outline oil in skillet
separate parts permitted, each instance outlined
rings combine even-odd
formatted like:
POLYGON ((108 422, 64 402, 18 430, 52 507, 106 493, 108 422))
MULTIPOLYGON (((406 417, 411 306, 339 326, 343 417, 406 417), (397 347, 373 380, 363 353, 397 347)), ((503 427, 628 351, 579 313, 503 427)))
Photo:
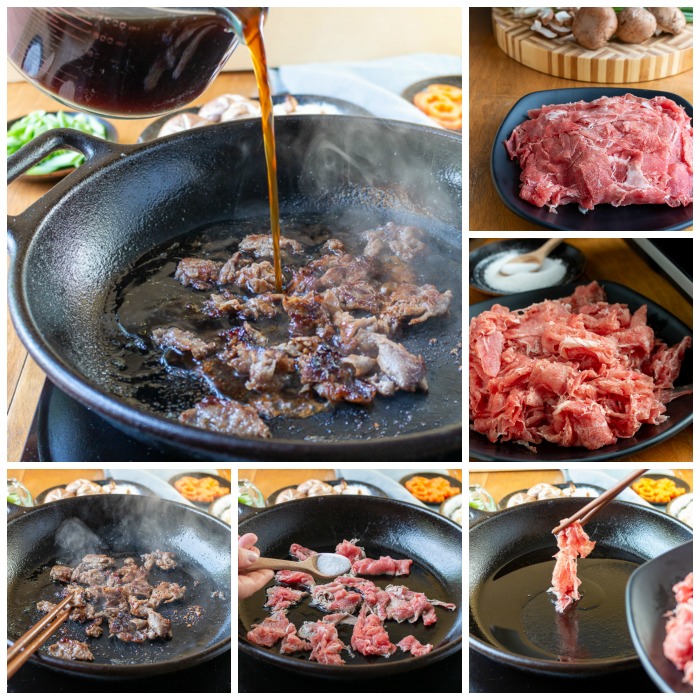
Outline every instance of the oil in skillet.
POLYGON ((551 559, 534 563, 525 557, 496 572, 481 588, 472 611, 488 642, 501 649, 532 658, 563 660, 610 659, 632 656, 635 652, 627 627, 625 611, 625 588, 629 576, 640 564, 612 557, 578 559, 578 577, 583 581, 579 589, 582 597, 562 614, 556 613, 552 595, 546 592, 550 586, 554 563, 551 559))

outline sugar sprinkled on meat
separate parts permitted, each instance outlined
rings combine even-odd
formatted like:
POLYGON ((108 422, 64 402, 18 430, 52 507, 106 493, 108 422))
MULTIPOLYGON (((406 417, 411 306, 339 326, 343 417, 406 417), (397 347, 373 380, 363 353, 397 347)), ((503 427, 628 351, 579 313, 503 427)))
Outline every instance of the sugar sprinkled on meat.
MULTIPOLYGON (((270 648, 281 640, 280 653, 294 653, 311 650, 309 660, 328 665, 341 665, 346 662, 340 654, 345 651, 352 656, 352 648, 366 656, 391 656, 398 649, 390 640, 385 624, 420 621, 426 628, 437 622, 436 605, 451 611, 457 609, 454 604, 430 599, 423 593, 409 590, 406 586, 389 585, 383 589, 368 579, 352 575, 339 575, 331 582, 312 586, 310 606, 326 613, 320 620, 304 622, 297 634, 296 627, 286 618, 286 610, 278 609, 259 624, 253 625, 247 636, 249 642, 270 648), (347 647, 338 636, 337 625, 352 625, 351 647, 347 647), (359 609, 358 616, 351 614, 359 609)), ((387 556, 380 556, 377 560, 366 558, 364 548, 357 545, 358 539, 344 540, 336 546, 336 552, 352 560, 354 565, 365 561, 369 570, 366 575, 391 575, 402 570, 408 575, 412 560, 395 560, 387 556)), ((268 589, 268 605, 281 586, 307 585, 305 579, 290 571, 279 571, 275 577, 280 586, 268 589)), ((411 635, 401 641, 402 649, 416 656, 427 654, 433 649, 431 644, 424 645, 411 635)), ((295 543, 290 546, 290 555, 301 562, 318 553, 295 543)), ((292 597, 306 592, 289 588, 292 597)))

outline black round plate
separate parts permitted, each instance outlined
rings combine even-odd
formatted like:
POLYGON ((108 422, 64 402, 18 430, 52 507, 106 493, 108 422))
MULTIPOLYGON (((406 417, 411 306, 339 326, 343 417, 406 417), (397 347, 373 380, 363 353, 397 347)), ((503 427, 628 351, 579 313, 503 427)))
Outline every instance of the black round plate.
MULTIPOLYGON (((45 181, 56 181, 75 171, 76 167, 71 167, 40 175, 23 174, 18 178, 28 181, 40 182, 45 181)), ((101 123, 106 129, 106 140, 117 142, 118 138, 116 128, 108 121, 95 115, 89 115, 94 119, 101 123)), ((19 117, 8 122, 7 127, 8 131, 13 124, 25 117, 19 117)), ((77 112, 60 110, 73 117, 77 115, 77 112)), ((47 112, 47 114, 56 114, 56 112, 47 112)))
MULTIPOLYGON (((594 490, 598 496, 605 492, 600 487, 590 484, 572 482, 563 483, 553 484, 556 488, 562 489, 567 488, 572 483, 577 487, 585 487, 594 490)), ((526 493, 529 489, 524 487, 523 489, 519 489, 508 494, 499 501, 498 506, 500 510, 507 510, 507 504, 510 498, 518 493, 526 493)), ((519 506, 510 506, 514 508, 519 506)))
MULTIPOLYGON (((691 492, 690 484, 679 478, 671 475, 656 473, 644 473, 641 478, 650 478, 656 480, 663 478, 669 479, 678 487, 685 488, 687 493, 691 492)), ((638 494, 646 503, 653 505, 658 505, 666 507, 669 502, 662 502, 648 501, 638 494)))
MULTIPOLYGON (((447 480, 450 484, 450 486, 459 488, 461 493, 462 483, 458 480, 451 476, 439 473, 429 472, 414 472, 403 477, 399 482, 403 486, 405 487, 407 482, 411 479, 417 476, 421 476, 429 479, 441 477, 447 480)), ((420 499, 416 496, 414 498, 429 506, 435 506, 438 510, 442 503, 433 503, 420 499)))
POLYGON ((663 654, 663 641, 665 637, 666 612, 674 610, 676 603, 672 586, 684 579, 693 568, 693 542, 690 541, 672 549, 646 563, 633 572, 627 584, 626 595, 626 607, 627 621, 632 641, 646 671, 660 690, 667 693, 681 692, 692 693, 694 688, 682 681, 683 674, 663 654))
MULTIPOLYGON (((347 484, 351 486, 362 486, 370 493, 367 495, 377 496, 385 498, 389 498, 388 494, 374 485, 359 481, 344 479, 347 484)), ((267 498, 267 502, 270 506, 275 505, 275 500, 279 495, 283 491, 290 488, 297 488, 299 484, 290 484, 275 491, 267 498)), ((332 480, 324 480, 324 482, 332 486, 336 486, 341 483, 341 479, 334 479, 332 480)))
MULTIPOLYGON (((313 105, 335 108, 338 114, 354 116, 373 116, 371 112, 353 103, 338 98, 312 95, 293 95, 300 106, 313 105)), ((191 113, 197 115, 201 105, 197 105, 176 111, 162 116, 147 126, 138 138, 138 144, 156 139, 164 124, 173 117, 179 114, 191 113)), ((284 103, 287 97, 286 93, 272 96, 273 105, 284 103)), ((255 100, 259 98, 249 98, 255 100)), ((279 115, 283 117, 288 115, 279 115)))
MULTIPOLYGON (((469 438, 469 457, 487 461, 546 462, 553 461, 575 462, 580 461, 600 461, 614 459, 636 453, 671 437, 692 423, 693 401, 692 394, 673 400, 667 407, 668 420, 659 425, 644 425, 633 438, 621 439, 616 443, 591 451, 583 447, 563 447, 545 442, 536 446, 537 452, 531 452, 525 447, 508 442, 490 443, 486 437, 470 429, 469 438)), ((616 283, 599 280, 606 292, 608 303, 627 303, 632 313, 645 303, 648 309, 648 324, 654 331, 656 336, 671 346, 679 342, 687 335, 692 337, 692 332, 684 323, 657 304, 627 287, 616 283)), ((499 298, 497 302, 511 309, 521 309, 548 299, 557 299, 569 295, 574 291, 576 283, 543 290, 537 290, 499 298)), ((692 383, 692 348, 686 353, 676 385, 681 387, 692 383)), ((493 306, 493 301, 489 300, 469 306, 470 319, 493 306)))
POLYGON ((599 205, 592 211, 582 214, 575 203, 558 207, 557 213, 551 213, 547 207, 537 207, 519 197, 521 168, 515 160, 511 161, 504 145, 514 128, 528 119, 527 111, 547 105, 575 102, 580 100, 591 101, 604 96, 612 97, 629 93, 639 97, 652 98, 656 96, 668 97, 684 108, 692 123, 693 111, 692 105, 685 99, 673 93, 652 90, 599 86, 595 87, 569 88, 534 92, 524 96, 517 102, 505 118, 496 135, 492 151, 491 170, 494 184, 499 195, 507 207, 519 216, 546 229, 586 231, 684 230, 693 224, 693 204, 676 208, 663 205, 632 205, 617 207, 607 204, 599 205))
MULTIPOLYGON (((508 239, 479 247, 469 253, 469 286, 481 292, 494 296, 507 294, 490 288, 486 283, 483 276, 483 269, 479 269, 480 262, 495 254, 508 251, 517 254, 526 253, 541 247, 542 239, 508 239)), ((562 243, 550 254, 551 258, 561 260, 567 268, 565 276, 560 284, 568 284, 575 281, 583 274, 586 260, 585 256, 579 249, 566 243, 562 243)))
MULTIPOLYGON (((231 482, 216 474, 201 472, 182 472, 175 475, 168 480, 168 483, 175 488, 175 482, 182 478, 182 477, 189 476, 199 479, 207 477, 213 478, 218 482, 220 486, 228 488, 231 494, 231 482)), ((192 501, 178 491, 183 498, 190 504, 207 510, 212 504, 212 502, 208 502, 192 501)))
MULTIPOLYGON (((140 492, 133 495, 140 495, 144 496, 157 497, 157 494, 147 487, 141 484, 127 480, 119 479, 101 479, 97 480, 90 480, 100 485, 104 486, 110 483, 114 482, 118 485, 125 485, 132 486, 140 492)), ((36 505, 40 505, 44 503, 45 498, 49 492, 57 488, 65 488, 67 484, 58 484, 42 491, 36 498, 35 501, 36 505)))

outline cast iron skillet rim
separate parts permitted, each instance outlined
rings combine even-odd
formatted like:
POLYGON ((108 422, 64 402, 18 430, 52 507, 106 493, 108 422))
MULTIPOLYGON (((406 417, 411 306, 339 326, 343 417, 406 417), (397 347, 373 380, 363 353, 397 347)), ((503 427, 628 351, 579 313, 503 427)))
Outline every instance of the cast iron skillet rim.
MULTIPOLYGON (((57 670, 84 677, 103 679, 110 675, 125 678, 132 678, 148 676, 155 676, 193 666, 213 659, 232 647, 230 636, 202 649, 193 648, 175 659, 155 663, 114 665, 88 662, 70 661, 51 657, 47 659, 45 654, 32 656, 28 661, 53 671, 57 670)), ((8 528, 17 526, 28 517, 34 517, 35 513, 44 509, 52 510, 60 507, 61 501, 55 501, 31 507, 17 507, 14 514, 10 514, 7 523, 8 528)), ((206 512, 187 504, 167 500, 168 507, 174 506, 179 509, 184 509, 207 521, 230 531, 231 526, 206 512)), ((97 494, 81 497, 88 507, 91 499, 118 499, 124 501, 135 499, 163 502, 162 498, 127 494, 97 494)), ((15 641, 7 637, 8 646, 15 641)))
MULTIPOLYGON (((612 661, 601 660, 581 661, 572 664, 561 662, 538 659, 502 650, 469 633, 469 647, 497 661, 514 667, 543 672, 549 674, 567 676, 584 675, 594 673, 606 674, 612 672, 641 666, 641 662, 637 654, 612 661)), ((651 516, 672 523, 676 528, 679 524, 690 536, 692 541, 692 529, 674 517, 648 506, 626 501, 614 501, 630 509, 640 517, 651 516)), ((469 528, 470 534, 479 527, 494 527, 489 523, 510 515, 511 508, 487 515, 469 528)), ((538 504, 547 504, 561 499, 542 499, 544 500, 521 504, 517 507, 518 513, 523 513, 525 509, 534 510, 542 507, 538 504)), ((595 499, 588 497, 574 497, 566 500, 581 506, 595 499)), ((471 606, 471 590, 470 592, 470 608, 471 606)), ((596 522, 592 521, 589 526, 596 522)))
MULTIPOLYGON (((183 140, 206 139, 207 134, 195 129, 136 145, 109 144, 111 151, 107 156, 90 160, 50 190, 37 202, 14 218, 19 228, 32 228, 32 235, 18 235, 10 247, 11 261, 9 276, 11 291, 9 301, 12 317, 17 319, 16 331, 33 358, 58 388, 80 403, 94 409, 121 424, 173 442, 181 448, 209 450, 213 452, 255 456, 261 453, 285 455, 291 450, 312 455, 342 448, 350 452, 360 452, 381 448, 385 450, 395 447, 407 450, 424 447, 426 443, 443 442, 443 452, 461 447, 462 422, 454 423, 424 431, 416 431, 402 435, 362 440, 309 441, 301 439, 261 439, 237 437, 182 424, 175 419, 138 409, 116 396, 106 393, 93 382, 70 368, 48 345, 44 347, 40 331, 35 325, 26 303, 24 292, 26 271, 24 261, 33 244, 35 230, 43 225, 45 219, 65 196, 81 188, 110 168, 119 166, 123 157, 142 157, 150 151, 163 148, 163 144, 183 140), (83 173, 78 182, 72 185, 79 171, 83 173)), ((449 140, 461 145, 462 135, 434 127, 402 121, 343 115, 299 115, 286 117, 285 123, 292 125, 298 120, 320 122, 330 119, 352 123, 358 119, 375 121, 387 129, 394 127, 449 140)), ((237 122, 212 125, 209 129, 230 130, 237 122)))
MULTIPOLYGON (((290 669, 303 673, 309 673, 316 677, 320 675, 334 678, 365 677, 395 673, 415 669, 448 656, 462 648, 462 635, 435 649, 427 655, 416 658, 409 654, 405 659, 376 665, 358 666, 328 666, 305 660, 286 656, 264 648, 257 647, 248 642, 239 632, 238 639, 239 650, 263 661, 267 661, 283 668, 290 669)), ((374 496, 348 495, 343 499, 359 499, 364 502, 369 500, 373 503, 385 502, 407 508, 419 516, 433 517, 457 530, 461 541, 463 530, 453 521, 438 513, 414 504, 394 499, 374 496)), ((238 518, 240 524, 264 515, 271 509, 294 508, 298 502, 289 501, 259 509, 254 509, 238 518)), ((313 499, 320 504, 334 496, 320 496, 313 499)), ((464 611, 462 603, 460 614, 464 611)))

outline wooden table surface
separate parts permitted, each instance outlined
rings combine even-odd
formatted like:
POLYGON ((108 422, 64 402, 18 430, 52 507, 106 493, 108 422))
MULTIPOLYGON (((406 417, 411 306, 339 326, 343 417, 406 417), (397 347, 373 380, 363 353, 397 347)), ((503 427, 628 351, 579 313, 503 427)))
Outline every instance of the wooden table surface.
MULTIPOLYGON (((45 378, 44 374, 28 353, 17 337, 8 313, 7 327, 8 347, 7 385, 8 437, 8 462, 16 462, 20 460, 45 378)), ((26 82, 8 84, 7 120, 15 119, 38 109, 53 111, 69 109, 26 82)), ((201 104, 221 94, 234 93, 250 96, 257 94, 255 79, 252 72, 221 73, 205 93, 196 100, 196 104, 201 104)), ((21 179, 9 185, 7 201, 8 215, 18 215, 50 189, 52 183, 27 182, 21 179)), ((143 129, 156 118, 129 120, 117 119, 108 120, 117 128, 118 142, 131 144, 136 142, 143 129)))
MULTIPOLYGON (((528 489, 538 483, 549 483, 554 484, 563 482, 563 473, 559 470, 550 470, 527 469, 523 470, 511 471, 506 470, 486 471, 469 470, 469 485, 479 484, 492 496, 497 504, 504 496, 521 489, 528 489)), ((693 491, 693 469, 672 470, 674 475, 688 483, 693 491)))
MULTIPOLYGON (((619 238, 577 238, 564 239, 566 242, 580 249, 586 256, 585 275, 591 280, 597 279, 613 281, 625 285, 654 301, 692 328, 693 324, 692 305, 664 278, 655 272, 619 238)), ((616 460, 629 462, 646 461, 692 461, 692 424, 672 438, 641 452, 616 460)), ((469 304, 491 299, 496 303, 498 297, 491 297, 470 288, 469 304)), ((470 239, 470 248, 498 240, 494 239, 470 239)))
MULTIPOLYGON (((474 231, 518 231, 529 230, 540 231, 545 229, 514 214, 502 202, 493 185, 490 172, 490 154, 496 133, 504 118, 518 99, 532 92, 550 89, 594 86, 601 84, 570 80, 541 73, 516 62, 499 48, 493 35, 490 8, 470 8, 469 23, 469 55, 470 95, 469 118, 469 183, 470 187, 469 230, 474 231)), ((656 89, 677 94, 693 103, 692 70, 663 79, 629 84, 630 88, 656 89)))
MULTIPOLYGON (((34 497, 41 493, 45 490, 59 485, 66 484, 80 478, 91 480, 99 480, 105 478, 103 469, 47 469, 27 468, 25 469, 8 469, 8 478, 13 478, 23 483, 34 497)), ((216 469, 219 476, 231 481, 232 474, 230 469, 216 469)))

